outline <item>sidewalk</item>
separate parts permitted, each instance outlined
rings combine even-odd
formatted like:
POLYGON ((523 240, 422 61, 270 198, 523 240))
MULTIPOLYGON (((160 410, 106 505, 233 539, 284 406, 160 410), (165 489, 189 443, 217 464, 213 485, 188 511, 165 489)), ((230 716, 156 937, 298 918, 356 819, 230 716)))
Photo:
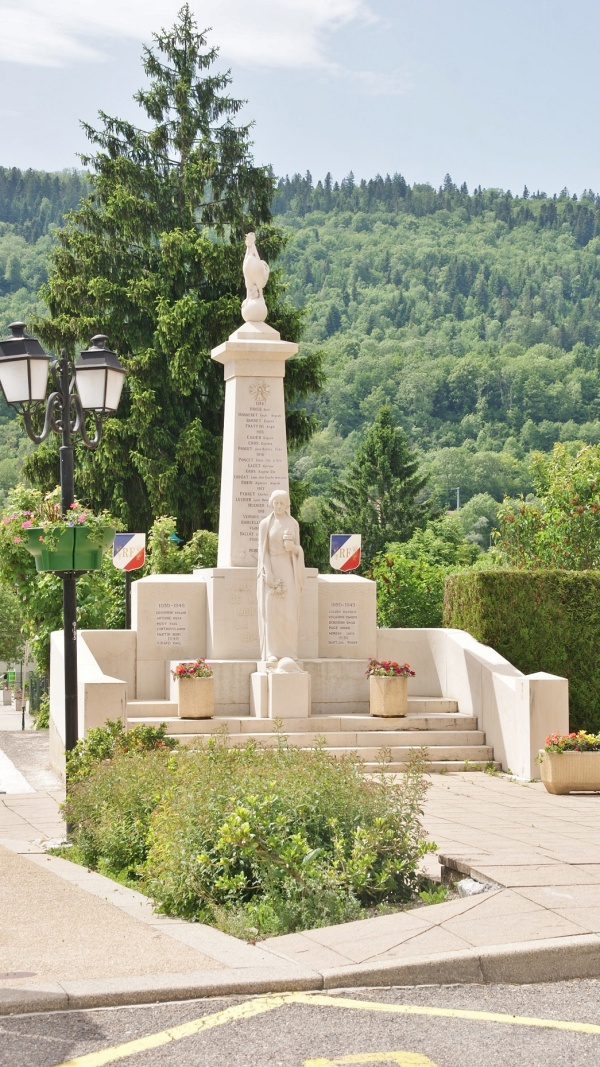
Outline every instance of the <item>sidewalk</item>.
MULTIPOLYGON (((600 795, 551 796, 540 783, 524 783, 481 773, 433 775, 422 819, 430 837, 438 843, 444 874, 469 875, 498 887, 480 894, 373 919, 275 938, 249 945, 212 928, 154 915, 149 901, 140 894, 61 859, 45 855, 41 842, 65 834, 59 812, 60 790, 0 794, 0 890, 4 904, 0 926, 0 1014, 158 1001, 224 994, 384 985, 539 981, 600 976, 600 795)), ((14 734, 0 734, 0 748, 9 748, 14 734)))

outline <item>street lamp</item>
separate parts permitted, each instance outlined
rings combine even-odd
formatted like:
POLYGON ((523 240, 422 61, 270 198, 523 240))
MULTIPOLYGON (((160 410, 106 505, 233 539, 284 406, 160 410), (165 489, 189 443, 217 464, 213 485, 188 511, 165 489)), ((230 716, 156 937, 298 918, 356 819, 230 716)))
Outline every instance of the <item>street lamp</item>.
MULTIPOLYGON (((125 375, 125 370, 114 353, 106 347, 107 337, 99 334, 93 338, 88 349, 82 352, 74 364, 63 351, 58 359, 52 360, 36 339, 25 334, 25 323, 15 322, 10 325, 12 336, 0 341, 0 386, 7 402, 23 415, 26 430, 30 439, 39 444, 53 431, 61 435, 60 463, 61 512, 66 515, 74 501, 74 467, 72 437, 78 435, 88 449, 95 449, 100 443, 102 418, 115 412, 118 406, 125 375), (40 433, 34 432, 33 417, 45 402, 44 424, 40 433), (95 432, 89 436, 85 425, 86 415, 92 416, 95 432), (49 374, 53 388, 46 400, 49 374)), ((67 753, 76 745, 78 729, 77 685, 76 571, 62 571, 63 588, 64 664, 65 688, 65 745, 67 753)))

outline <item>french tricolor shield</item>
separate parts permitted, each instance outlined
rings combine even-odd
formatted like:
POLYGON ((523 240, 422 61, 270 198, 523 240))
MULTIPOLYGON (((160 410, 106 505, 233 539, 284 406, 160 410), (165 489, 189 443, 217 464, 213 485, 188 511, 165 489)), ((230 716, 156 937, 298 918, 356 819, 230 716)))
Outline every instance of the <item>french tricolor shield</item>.
POLYGON ((145 555, 146 535, 142 533, 116 533, 113 544, 113 565, 119 569, 126 571, 130 571, 141 568, 145 562, 145 555))
POLYGON ((361 534, 332 534, 330 537, 330 564, 333 569, 345 572, 356 569, 360 565, 361 557, 361 534))

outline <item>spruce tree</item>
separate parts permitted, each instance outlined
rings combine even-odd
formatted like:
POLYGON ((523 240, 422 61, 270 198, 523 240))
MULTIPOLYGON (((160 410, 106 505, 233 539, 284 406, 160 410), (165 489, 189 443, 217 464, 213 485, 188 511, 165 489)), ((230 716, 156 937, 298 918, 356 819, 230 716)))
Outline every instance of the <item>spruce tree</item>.
POLYGON ((373 423, 368 429, 334 496, 334 504, 337 508, 337 528, 346 533, 361 533, 363 566, 367 567, 372 560, 388 543, 408 540, 416 529, 423 526, 432 512, 430 503, 421 499, 428 479, 420 473, 417 456, 403 431, 394 422, 391 408, 385 405, 379 411, 373 423))
MULTIPOLYGON (((272 264, 283 246, 282 234, 270 225, 274 178, 269 168, 253 165, 248 126, 234 123, 243 102, 228 95, 229 73, 214 73, 217 49, 209 47, 186 4, 172 29, 154 35, 154 46, 144 48, 143 67, 149 84, 134 97, 148 118, 144 128, 100 112, 101 128, 83 127, 96 152, 81 158, 90 171, 90 191, 61 232, 44 295, 51 317, 35 325, 44 342, 55 349, 87 343, 96 332, 106 333, 129 373, 118 415, 105 423, 102 445, 94 455, 82 450, 76 462, 77 495, 96 508, 106 507, 121 518, 128 529, 147 529, 156 515, 176 515, 179 533, 186 539, 197 528, 215 529, 217 519, 223 398, 222 367, 210 360, 210 351, 241 324, 240 304, 245 295, 242 271, 245 232, 256 231, 260 255, 272 264)), ((293 409, 287 431, 294 441, 308 438, 313 424, 297 401, 321 384, 318 356, 293 359, 286 375, 286 396, 293 409)), ((291 341, 299 335, 299 314, 284 303, 281 277, 273 269, 266 293, 270 323, 291 341)), ((42 487, 56 484, 55 450, 40 448, 31 459, 28 472, 42 487)))

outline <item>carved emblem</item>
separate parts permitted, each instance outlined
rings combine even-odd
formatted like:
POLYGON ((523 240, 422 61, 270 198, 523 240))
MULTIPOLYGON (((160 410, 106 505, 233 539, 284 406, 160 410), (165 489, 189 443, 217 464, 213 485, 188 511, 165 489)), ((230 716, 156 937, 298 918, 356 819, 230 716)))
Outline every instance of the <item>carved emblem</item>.
POLYGON ((251 386, 249 391, 252 398, 258 403, 265 403, 270 395, 271 389, 265 380, 260 380, 251 386))

